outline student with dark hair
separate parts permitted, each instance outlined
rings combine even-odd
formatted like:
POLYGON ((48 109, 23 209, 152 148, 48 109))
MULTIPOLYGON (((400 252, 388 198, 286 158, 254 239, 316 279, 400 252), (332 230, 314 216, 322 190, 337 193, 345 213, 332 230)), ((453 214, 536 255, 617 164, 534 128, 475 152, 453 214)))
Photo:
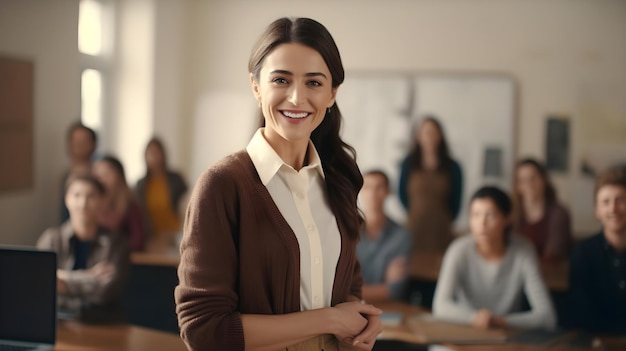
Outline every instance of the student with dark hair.
POLYGON ((523 159, 517 163, 515 174, 514 196, 516 215, 515 227, 519 233, 529 239, 534 245, 538 253, 539 258, 543 261, 563 260, 567 258, 572 240, 571 221, 568 211, 558 203, 556 192, 549 179, 546 169, 537 161, 533 159, 523 159))
POLYGON ((573 250, 570 261, 569 280, 570 306, 569 310, 570 316, 568 323, 571 327, 582 328, 592 332, 626 334, 626 169, 614 168, 597 175, 595 189, 595 214, 602 225, 601 231, 595 235, 580 242, 573 250))
POLYGON ((363 220, 357 207, 357 196, 363 182, 353 149, 340 138, 341 114, 334 97, 345 76, 340 56, 332 36, 322 24, 307 18, 282 18, 272 22, 255 44, 249 62, 250 81, 253 93, 258 102, 262 124, 245 149, 226 157, 203 173, 195 185, 185 220, 178 273, 180 282, 175 291, 178 318, 182 337, 190 350, 318 350, 332 351, 348 349, 371 350, 381 327, 379 315, 382 311, 360 301, 362 280, 356 254, 356 245, 363 220))
POLYGON ((180 231, 182 219, 179 214, 180 214, 181 201, 187 189, 187 184, 181 175, 168 168, 166 153, 163 143, 159 138, 153 137, 148 143, 145 150, 146 174, 143 178, 139 180, 136 186, 137 197, 140 203, 145 210, 150 221, 151 230, 155 237, 171 237, 180 231))
POLYGON ((479 328, 505 327, 526 328, 553 328, 556 324, 555 311, 540 272, 535 251, 527 240, 511 233, 511 203, 507 194, 495 187, 483 187, 474 194, 470 202, 469 217, 471 234, 457 239, 451 244, 445 255, 435 293, 433 304, 433 314, 437 317, 454 322, 469 324, 479 328), (525 295, 530 305, 530 310, 523 311, 525 295))
POLYGON ((434 116, 426 116, 414 130, 414 143, 411 151, 402 163, 399 182, 399 197, 407 212, 407 226, 412 235, 413 245, 412 252, 438 252, 443 253, 453 238, 452 225, 453 221, 457 216, 461 206, 462 188, 462 173, 459 164, 451 158, 446 139, 440 122, 434 116))
MULTIPOLYGON (((95 131, 79 122, 71 124, 68 129, 66 139, 67 152, 70 160, 70 167, 63 176, 61 184, 61 194, 65 194, 65 188, 67 180, 70 176, 80 174, 85 174, 91 171, 93 156, 96 150, 97 144, 97 135, 95 131)), ((69 219, 69 213, 65 203, 64 195, 61 196, 60 213, 60 220, 62 224, 69 219)))
POLYGON ((388 217, 384 210, 384 204, 389 192, 389 180, 385 172, 378 170, 370 170, 363 175, 364 183, 359 196, 360 204, 365 216, 365 225, 362 231, 360 240, 357 246, 357 256, 361 265, 364 283, 363 288, 363 299, 368 302, 391 300, 402 300, 406 296, 407 282, 408 260, 410 254, 411 238, 407 230, 388 217))
POLYGON ((57 282, 59 310, 76 313, 83 318, 91 318, 96 310, 100 316, 108 315, 107 319, 120 317, 123 288, 129 266, 129 251, 126 239, 98 225, 98 213, 101 208, 104 194, 104 187, 99 181, 89 174, 69 176, 66 187, 65 199, 70 215, 69 220, 59 227, 49 228, 41 236, 37 242, 37 248, 57 252, 57 282))
POLYGON ((106 191, 103 200, 103 205, 99 215, 99 224, 119 234, 127 237, 132 251, 140 251, 144 250, 149 234, 145 216, 133 194, 127 185, 124 168, 121 162, 116 158, 110 155, 105 155, 97 160, 93 166, 93 174, 104 186, 106 191))

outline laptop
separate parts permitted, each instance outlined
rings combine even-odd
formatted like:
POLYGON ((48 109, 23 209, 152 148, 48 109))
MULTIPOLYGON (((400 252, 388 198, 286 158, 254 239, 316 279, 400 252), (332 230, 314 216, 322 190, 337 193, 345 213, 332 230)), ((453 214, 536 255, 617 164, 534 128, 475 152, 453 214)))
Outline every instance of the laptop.
POLYGON ((0 350, 53 350, 56 339, 56 274, 57 260, 56 253, 48 251, 39 251, 32 248, 0 247, 0 350))

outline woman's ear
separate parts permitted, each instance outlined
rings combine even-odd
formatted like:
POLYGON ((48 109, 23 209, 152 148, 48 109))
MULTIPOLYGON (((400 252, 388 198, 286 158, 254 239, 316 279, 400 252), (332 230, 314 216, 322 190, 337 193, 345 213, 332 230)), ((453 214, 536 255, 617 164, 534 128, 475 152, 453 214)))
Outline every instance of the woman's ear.
POLYGON ((253 93, 256 99, 259 103, 261 102, 261 98, 260 89, 258 84, 254 77, 254 73, 250 73, 250 82, 253 93))
POLYGON ((333 89, 332 87, 332 95, 330 103, 327 107, 328 108, 330 108, 335 104, 338 87, 334 87, 333 89))

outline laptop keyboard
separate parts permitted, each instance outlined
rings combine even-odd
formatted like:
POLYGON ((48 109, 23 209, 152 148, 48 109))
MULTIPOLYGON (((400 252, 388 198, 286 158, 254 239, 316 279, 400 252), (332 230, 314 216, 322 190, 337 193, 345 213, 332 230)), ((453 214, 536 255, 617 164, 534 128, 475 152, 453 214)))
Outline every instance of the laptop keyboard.
POLYGON ((4 345, 0 344, 0 351, 21 351, 34 350, 33 347, 29 346, 24 346, 8 345, 4 345))

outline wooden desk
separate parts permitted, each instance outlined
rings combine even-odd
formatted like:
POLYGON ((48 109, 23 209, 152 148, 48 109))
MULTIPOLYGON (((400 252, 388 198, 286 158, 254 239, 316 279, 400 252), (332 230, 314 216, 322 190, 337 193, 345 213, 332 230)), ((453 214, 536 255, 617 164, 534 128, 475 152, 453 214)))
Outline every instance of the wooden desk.
MULTIPOLYGON (((471 331, 467 334, 468 327, 438 322, 434 323, 430 328, 416 329, 415 325, 411 326, 408 320, 417 315, 428 312, 424 309, 403 303, 391 302, 373 304, 387 312, 400 312, 403 316, 402 323, 397 326, 383 326, 383 331, 378 338, 382 340, 397 340, 411 344, 427 344, 433 341, 428 339, 429 335, 437 337, 443 335, 452 338, 456 335, 471 335, 471 331), (420 335, 421 330, 425 332, 420 335)), ((577 334, 569 332, 552 341, 547 345, 534 345, 513 343, 508 340, 492 344, 460 345, 445 344, 444 346, 454 351, 531 351, 548 350, 575 351, 598 350, 598 348, 585 348, 569 346, 568 342, 574 339, 577 334)), ((603 346, 599 349, 608 350, 626 350, 626 337, 600 337, 596 340, 603 346)), ((498 339, 498 335, 508 337, 513 336, 520 331, 508 330, 493 330, 485 332, 477 329, 473 329, 473 334, 480 334, 490 338, 498 339)))
POLYGON ((180 255, 172 249, 164 252, 133 252, 131 255, 131 263, 138 265, 165 266, 177 267, 180 261, 180 255))
POLYGON ((185 345, 178 335, 174 334, 156 331, 140 327, 128 325, 86 325, 73 321, 59 321, 57 333, 57 341, 54 350, 59 351, 171 351, 183 351, 187 350, 185 345))
MULTIPOLYGON (((420 253, 412 258, 410 272, 411 277, 415 279, 433 282, 437 281, 442 264, 443 254, 437 253, 420 253)), ((569 268, 567 260, 548 264, 542 264, 540 268, 547 286, 551 291, 560 292, 566 292, 568 289, 568 276, 569 268)))

